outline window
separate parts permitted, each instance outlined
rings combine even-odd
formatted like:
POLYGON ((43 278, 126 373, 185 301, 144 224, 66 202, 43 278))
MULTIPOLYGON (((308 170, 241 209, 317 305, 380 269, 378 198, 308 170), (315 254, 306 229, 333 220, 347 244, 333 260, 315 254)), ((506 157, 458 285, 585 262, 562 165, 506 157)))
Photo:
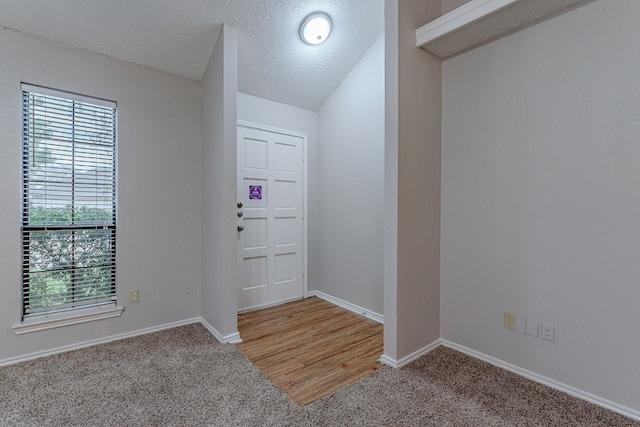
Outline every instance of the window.
POLYGON ((115 165, 116 143, 116 103, 22 84, 22 142, 23 146, 22 169, 22 320, 44 314, 107 305, 114 305, 116 301, 116 182, 115 165))

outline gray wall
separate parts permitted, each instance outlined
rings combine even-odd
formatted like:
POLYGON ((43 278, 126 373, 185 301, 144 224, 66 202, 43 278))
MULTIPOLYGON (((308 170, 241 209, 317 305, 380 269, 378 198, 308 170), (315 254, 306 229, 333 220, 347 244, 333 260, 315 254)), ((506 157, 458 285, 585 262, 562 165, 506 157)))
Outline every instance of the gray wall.
POLYGON ((440 146, 441 124, 441 64, 439 60, 415 46, 415 29, 441 15, 441 1, 409 1, 387 0, 385 4, 386 28, 386 47, 385 190, 385 273, 384 309, 385 319, 384 356, 392 361, 399 361, 431 344, 440 337, 440 146))
POLYGON ((640 411, 640 309, 640 261, 640 142, 640 58, 636 48, 640 39, 640 2, 633 0, 596 1, 578 9, 449 60, 443 65, 442 256, 442 332, 443 338, 587 392, 640 411), (556 325, 554 344, 526 335, 523 331, 525 316, 556 325), (504 310, 517 313, 517 332, 502 327, 504 310))
POLYGON ((318 168, 318 258, 313 262, 318 264, 319 272, 316 290, 379 314, 383 314, 383 261, 384 239, 383 233, 384 185, 384 38, 382 34, 370 49, 321 108, 318 114, 319 143, 317 156, 318 168))
POLYGON ((235 28, 224 25, 219 36, 202 81, 202 128, 203 142, 201 162, 202 168, 202 279, 203 283, 202 302, 202 316, 220 340, 225 341, 237 339, 237 255, 236 158, 237 144, 236 140, 237 102, 237 32, 235 28))
POLYGON ((59 46, 8 30, 0 29, 0 57, 4 58, 0 74, 0 215, 0 355, 0 361, 20 356, 197 317, 200 313, 201 266, 200 251, 200 158, 201 144, 200 119, 200 86, 196 82, 80 50, 59 46), (119 304, 126 307, 121 317, 17 336, 10 326, 20 321, 21 246, 20 241, 21 135, 20 82, 25 82, 117 101, 119 126, 118 153, 117 295, 119 304), (127 295, 130 289, 140 289, 140 303, 129 305, 127 295), (195 293, 184 296, 184 285, 193 281, 195 293))
POLYGON ((442 14, 445 14, 471 1, 472 0, 442 0, 442 14))

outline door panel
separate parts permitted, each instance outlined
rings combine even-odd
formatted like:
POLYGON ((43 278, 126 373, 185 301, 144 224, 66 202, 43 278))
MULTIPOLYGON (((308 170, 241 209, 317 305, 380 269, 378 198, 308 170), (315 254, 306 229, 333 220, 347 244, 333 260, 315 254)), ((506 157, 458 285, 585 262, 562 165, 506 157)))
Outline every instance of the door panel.
POLYGON ((275 304, 303 297, 304 292, 303 249, 303 202, 304 198, 303 167, 303 138, 238 126, 238 202, 243 204, 239 211, 238 226, 243 230, 238 232, 238 269, 241 282, 238 287, 239 309, 248 309, 275 304))

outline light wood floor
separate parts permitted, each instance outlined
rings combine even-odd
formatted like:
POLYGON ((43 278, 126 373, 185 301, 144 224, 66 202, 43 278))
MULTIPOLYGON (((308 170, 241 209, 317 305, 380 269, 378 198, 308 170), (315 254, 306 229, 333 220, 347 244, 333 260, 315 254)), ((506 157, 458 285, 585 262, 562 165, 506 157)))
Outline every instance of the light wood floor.
POLYGON ((238 315, 238 329, 244 342, 237 347, 281 389, 293 400, 300 405, 306 405, 376 371, 382 365, 377 361, 383 352, 383 326, 316 297, 238 315))

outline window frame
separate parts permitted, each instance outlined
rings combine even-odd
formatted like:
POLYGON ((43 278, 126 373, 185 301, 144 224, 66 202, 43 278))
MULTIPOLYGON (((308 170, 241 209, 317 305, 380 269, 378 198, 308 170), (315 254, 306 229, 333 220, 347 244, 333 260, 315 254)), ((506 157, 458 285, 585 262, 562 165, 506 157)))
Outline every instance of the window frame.
MULTIPOLYGON (((111 317, 119 316, 124 308, 117 306, 116 269, 117 197, 117 147, 118 111, 116 102, 29 84, 21 83, 21 141, 22 149, 21 186, 21 249, 22 255, 21 272, 22 276, 21 293, 21 322, 13 327, 18 334, 111 317), (28 109, 34 96, 43 96, 52 101, 58 99, 71 105, 72 118, 64 118, 71 123, 74 132, 64 140, 65 147, 58 150, 69 150, 73 153, 70 164, 65 171, 70 170, 68 197, 71 214, 69 221, 64 223, 49 222, 48 216, 44 223, 32 224, 30 189, 34 181, 30 174, 30 163, 37 156, 31 147, 37 137, 29 132, 35 129, 30 120, 34 119, 33 112, 28 109), (56 264, 56 271, 69 275, 65 283, 64 302, 52 305, 32 305, 30 288, 34 271, 30 251, 30 239, 38 233, 45 236, 43 245, 51 244, 46 235, 56 236, 56 232, 65 233, 70 246, 70 252, 74 254, 68 264, 56 264), (105 157, 98 142, 80 141, 80 132, 76 133, 76 126, 81 127, 81 116, 76 117, 76 108, 98 107, 92 114, 88 112, 90 126, 94 124, 101 108, 105 108, 109 132, 113 132, 106 150, 110 154, 105 157), (79 147, 95 148, 96 176, 100 175, 97 167, 108 166, 106 179, 103 184, 89 182, 76 186, 76 169, 81 161, 76 159, 75 154, 79 147), (95 203, 95 221, 88 219, 76 221, 76 209, 88 206, 75 200, 82 194, 92 195, 98 200, 100 185, 106 185, 105 200, 110 200, 105 211, 110 218, 104 221, 98 221, 99 201, 95 203), (83 265, 76 261, 75 252, 89 252, 88 245, 94 242, 104 239, 103 251, 94 256, 103 260, 104 264, 83 265), (75 278, 88 268, 96 270, 105 269, 97 275, 107 285, 88 282, 77 282, 75 278), (96 290, 96 296, 76 299, 77 288, 96 290)), ((43 146, 45 150, 54 150, 55 143, 49 141, 43 146)), ((44 189, 45 211, 50 199, 44 189)), ((62 132, 64 127, 54 127, 54 132, 62 132)), ((44 287, 47 296, 49 291, 48 284, 44 287)), ((51 184, 45 181, 44 188, 51 184)), ((53 107, 53 112, 60 112, 53 107)))

